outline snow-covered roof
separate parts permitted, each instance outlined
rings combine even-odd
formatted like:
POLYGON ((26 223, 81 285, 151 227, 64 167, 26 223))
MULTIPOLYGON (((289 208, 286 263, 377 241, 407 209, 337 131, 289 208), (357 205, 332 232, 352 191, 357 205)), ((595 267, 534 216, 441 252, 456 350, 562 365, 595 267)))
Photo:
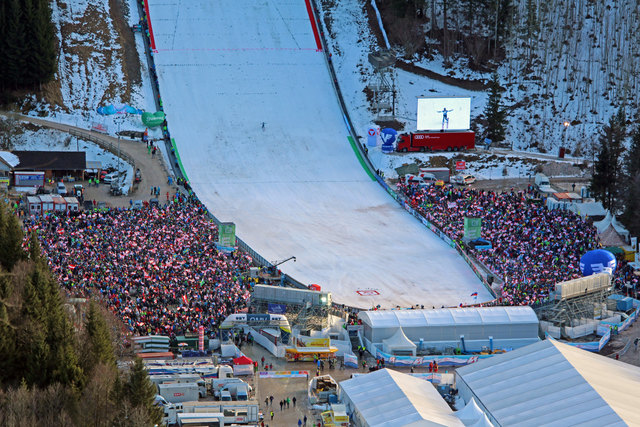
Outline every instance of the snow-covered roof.
POLYGON ((390 427, 416 425, 431 425, 464 426, 462 422, 456 418, 453 412, 431 383, 409 375, 388 369, 383 369, 374 372, 341 382, 340 387, 342 393, 346 394, 366 423, 371 426, 390 427))
POLYGON ((538 323, 538 319, 531 307, 472 307, 468 308, 449 308, 430 310, 390 310, 360 311, 357 317, 373 328, 415 327, 457 325, 496 324, 518 324, 538 323))
POLYGON ((6 151, 0 151, 0 159, 1 159, 7 164, 11 167, 16 167, 19 163, 19 157, 10 152, 6 151))
POLYGON ((455 372, 459 388, 462 382, 469 387, 478 401, 499 424, 512 426, 531 425, 640 425, 640 415, 636 393, 640 386, 640 368, 549 339, 460 368, 455 372))
POLYGON ((398 328, 394 335, 389 338, 383 340, 383 344, 392 349, 397 350, 403 350, 408 349, 412 350, 417 347, 415 343, 408 339, 404 333, 401 328, 398 328))

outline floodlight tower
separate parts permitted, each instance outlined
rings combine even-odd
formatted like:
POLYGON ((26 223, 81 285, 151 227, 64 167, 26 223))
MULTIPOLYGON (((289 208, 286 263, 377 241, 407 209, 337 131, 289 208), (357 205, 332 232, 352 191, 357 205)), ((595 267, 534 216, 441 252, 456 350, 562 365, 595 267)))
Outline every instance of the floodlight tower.
POLYGON ((395 72, 394 65, 396 60, 394 51, 385 49, 369 53, 368 60, 374 69, 374 76, 371 83, 367 86, 373 91, 373 107, 380 120, 383 111, 389 111, 391 114, 391 119, 395 119, 395 105, 396 101, 395 80, 395 72))

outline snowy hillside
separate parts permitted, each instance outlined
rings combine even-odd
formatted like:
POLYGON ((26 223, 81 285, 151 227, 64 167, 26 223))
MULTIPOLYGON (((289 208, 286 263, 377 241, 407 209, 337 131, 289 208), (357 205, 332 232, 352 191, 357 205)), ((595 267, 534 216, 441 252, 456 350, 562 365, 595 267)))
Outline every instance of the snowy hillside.
MULTIPOLYGON (((54 0, 51 4, 53 21, 56 28, 59 45, 58 68, 54 81, 46 86, 42 97, 30 96, 22 102, 20 109, 25 114, 48 117, 56 121, 87 128, 97 122, 107 128, 110 134, 115 135, 117 126, 112 116, 99 116, 96 111, 97 107, 114 103, 127 103, 145 111, 155 111, 154 102, 146 66, 139 58, 144 58, 142 35, 133 33, 130 27, 139 21, 136 0, 111 1, 91 0, 54 0)), ((120 126, 122 130, 145 130, 139 115, 128 115, 120 126)))
MULTIPOLYGON (((635 114, 638 106, 637 94, 639 89, 640 47, 637 30, 640 26, 639 4, 636 0, 606 1, 566 0, 515 0, 510 21, 512 29, 505 41, 504 59, 497 68, 504 88, 503 101, 509 112, 507 143, 517 149, 556 153, 567 138, 568 153, 592 159, 592 147, 600 128, 621 105, 625 105, 628 113, 635 114), (563 125, 565 121, 570 123, 568 129, 563 125)), ((362 125, 366 125, 372 115, 363 88, 374 80, 373 71, 367 60, 367 53, 385 47, 369 0, 321 0, 324 28, 332 39, 330 49, 334 56, 341 82, 347 89, 352 111, 362 125)), ((398 120, 404 123, 407 130, 415 130, 415 97, 420 96, 470 96, 472 100, 472 117, 479 119, 486 101, 486 92, 461 89, 465 84, 448 85, 397 69, 398 120)), ((454 53, 448 66, 437 48, 437 43, 427 37, 432 24, 425 18, 421 27, 429 48, 427 53, 414 54, 408 62, 445 77, 455 77, 466 81, 489 80, 489 72, 474 72, 468 68, 468 58, 454 53)), ((435 19, 437 29, 443 26, 442 2, 425 2, 424 15, 435 19)), ((450 3, 448 13, 451 28, 459 26, 466 9, 456 10, 450 3)), ((384 26, 393 29, 395 17, 389 11, 383 16, 384 26)), ((392 46, 400 58, 406 55, 404 47, 396 44, 392 46)), ((484 37, 490 39, 492 27, 484 37)))

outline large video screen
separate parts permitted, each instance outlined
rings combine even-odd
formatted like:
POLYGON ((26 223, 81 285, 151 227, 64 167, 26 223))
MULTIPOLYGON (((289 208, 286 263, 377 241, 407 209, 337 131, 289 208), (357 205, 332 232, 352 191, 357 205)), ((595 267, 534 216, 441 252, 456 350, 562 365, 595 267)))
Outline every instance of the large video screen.
POLYGON ((471 102, 470 98, 418 98, 417 115, 417 131, 468 130, 470 126, 470 110, 471 102))

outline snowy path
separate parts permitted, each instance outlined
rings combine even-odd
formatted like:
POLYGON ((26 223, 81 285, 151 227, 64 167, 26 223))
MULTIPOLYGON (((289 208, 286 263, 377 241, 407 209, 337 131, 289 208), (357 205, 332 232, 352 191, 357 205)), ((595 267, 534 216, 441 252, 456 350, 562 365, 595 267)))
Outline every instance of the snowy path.
POLYGON ((150 14, 157 51, 154 55, 165 109, 172 135, 176 140, 187 173, 197 195, 220 220, 236 222, 238 235, 267 259, 278 260, 296 256, 298 261, 282 264, 282 270, 304 283, 317 283, 333 293, 335 301, 361 307, 423 304, 427 306, 455 305, 490 299, 490 295, 457 253, 401 209, 363 171, 349 145, 343 119, 331 87, 323 55, 317 51, 304 0, 182 0, 149 0, 150 14), (376 296, 363 296, 369 288, 376 296), (479 292, 477 301, 469 295, 479 292))

